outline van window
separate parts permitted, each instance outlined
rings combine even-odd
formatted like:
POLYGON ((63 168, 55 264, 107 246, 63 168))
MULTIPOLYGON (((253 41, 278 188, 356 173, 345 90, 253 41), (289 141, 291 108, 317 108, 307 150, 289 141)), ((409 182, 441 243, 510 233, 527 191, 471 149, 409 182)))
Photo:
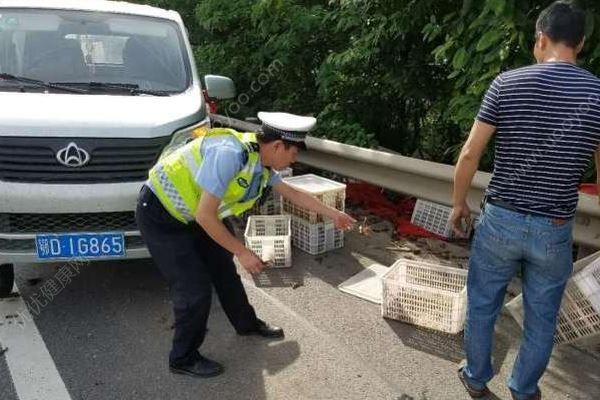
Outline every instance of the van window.
POLYGON ((133 84, 145 89, 175 92, 181 92, 187 89, 191 83, 191 69, 186 49, 178 24, 165 19, 109 13, 55 10, 0 9, 0 72, 54 83, 77 82, 81 83, 94 82, 133 84))

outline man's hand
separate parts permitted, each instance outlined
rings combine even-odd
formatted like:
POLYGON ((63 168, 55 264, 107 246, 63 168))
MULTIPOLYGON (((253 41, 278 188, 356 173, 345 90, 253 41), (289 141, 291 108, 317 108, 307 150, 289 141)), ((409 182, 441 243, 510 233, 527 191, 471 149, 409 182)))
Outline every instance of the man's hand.
POLYGON ((252 274, 257 274, 261 272, 267 266, 255 253, 248 249, 246 249, 239 254, 235 254, 238 260, 242 266, 247 271, 252 274))
POLYGON ((466 203, 461 205, 453 207, 450 217, 450 221, 454 232, 458 237, 465 238, 467 237, 467 232, 464 228, 465 226, 469 226, 471 222, 471 213, 470 209, 466 203), (466 222, 463 226, 463 219, 466 222))
POLYGON ((354 223, 356 223, 356 220, 344 212, 338 211, 333 215, 332 219, 336 227, 337 228, 343 230, 349 230, 353 228, 354 223))

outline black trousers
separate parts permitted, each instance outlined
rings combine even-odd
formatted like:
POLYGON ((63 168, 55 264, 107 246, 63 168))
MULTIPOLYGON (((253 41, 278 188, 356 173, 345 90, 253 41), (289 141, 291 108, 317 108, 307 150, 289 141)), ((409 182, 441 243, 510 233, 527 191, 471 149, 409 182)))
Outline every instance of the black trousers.
MULTIPOLYGON (((156 264, 169 284, 174 308, 175 330, 169 360, 171 365, 188 365, 194 363, 198 355, 198 349, 204 341, 207 321, 211 305, 212 287, 214 287, 224 310, 230 322, 238 333, 254 330, 257 326, 257 319, 254 309, 250 304, 230 253, 210 238, 206 232, 196 223, 183 224, 169 214, 151 190, 145 186, 140 193, 136 213, 136 219, 143 238, 156 264)), ((227 228, 232 231, 231 225, 226 222, 227 228)))

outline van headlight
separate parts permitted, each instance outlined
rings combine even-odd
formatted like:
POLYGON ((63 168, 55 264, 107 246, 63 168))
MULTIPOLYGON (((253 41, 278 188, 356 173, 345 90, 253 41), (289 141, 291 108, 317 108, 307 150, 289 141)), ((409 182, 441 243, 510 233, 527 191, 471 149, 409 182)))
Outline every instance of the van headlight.
POLYGON ((172 136, 170 143, 164 148, 161 158, 171 153, 175 150, 184 145, 188 143, 192 140, 204 136, 210 129, 210 119, 206 118, 197 124, 194 125, 175 132, 172 136))
POLYGON ((187 143, 192 140, 205 135, 209 131, 210 127, 210 120, 211 119, 207 118, 197 124, 175 132, 170 143, 169 142, 169 147, 174 146, 178 147, 187 143))

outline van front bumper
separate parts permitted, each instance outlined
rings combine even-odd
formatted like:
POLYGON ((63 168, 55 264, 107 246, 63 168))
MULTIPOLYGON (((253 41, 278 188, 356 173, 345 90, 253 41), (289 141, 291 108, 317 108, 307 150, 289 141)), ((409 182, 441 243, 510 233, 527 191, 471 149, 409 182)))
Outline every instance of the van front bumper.
POLYGON ((122 232, 125 237, 126 250, 123 259, 134 259, 150 257, 135 223, 134 213, 138 193, 144 182, 124 183, 64 185, 36 184, 30 183, 25 184, 0 182, 0 190, 2 197, 0 204, 0 264, 11 263, 48 263, 48 260, 38 259, 35 240, 37 234, 46 233, 111 232, 122 232))

